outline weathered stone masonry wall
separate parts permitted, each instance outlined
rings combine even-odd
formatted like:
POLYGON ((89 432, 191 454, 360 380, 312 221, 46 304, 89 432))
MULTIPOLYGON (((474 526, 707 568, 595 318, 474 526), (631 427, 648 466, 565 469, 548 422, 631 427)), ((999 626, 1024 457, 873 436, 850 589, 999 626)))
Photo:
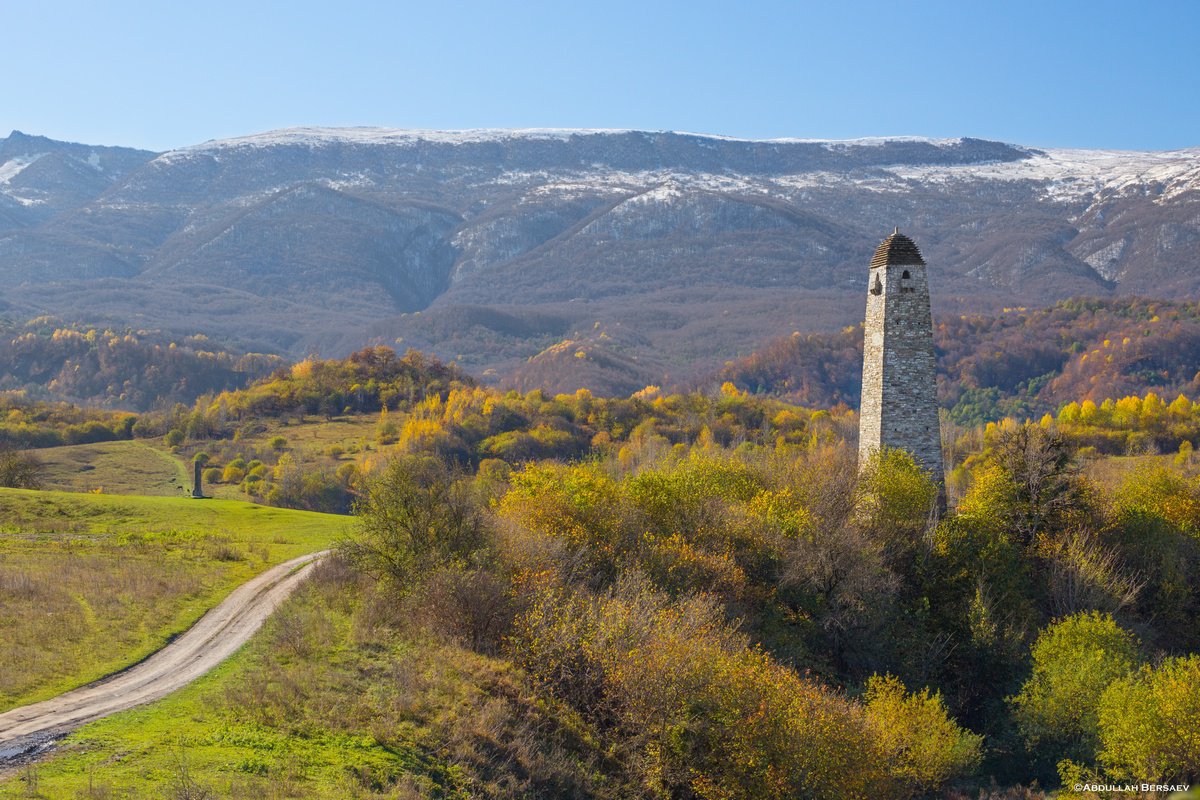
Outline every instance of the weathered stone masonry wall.
POLYGON ((926 266, 919 264, 887 264, 870 269, 864 335, 863 391, 860 412, 860 465, 882 446, 908 451, 940 484, 944 481, 936 390, 936 370, 926 266))

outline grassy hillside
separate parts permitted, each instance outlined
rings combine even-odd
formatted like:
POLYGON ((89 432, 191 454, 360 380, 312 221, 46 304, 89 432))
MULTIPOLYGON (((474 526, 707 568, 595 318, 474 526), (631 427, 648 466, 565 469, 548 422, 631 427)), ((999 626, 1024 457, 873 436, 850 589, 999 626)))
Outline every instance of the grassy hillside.
MULTIPOLYGON (((161 438, 112 441, 42 448, 30 453, 40 465, 36 475, 38 488, 55 491, 164 497, 187 497, 192 489, 192 461, 198 454, 206 461, 205 494, 215 498, 233 500, 262 500, 262 496, 247 491, 244 470, 226 480, 224 469, 230 462, 247 463, 257 460, 272 470, 281 459, 301 470, 317 471, 349 464, 355 466, 378 451, 381 425, 379 414, 350 414, 332 419, 320 417, 261 419, 244 428, 236 439, 190 442, 179 448, 166 447, 161 438)), ((392 413, 390 430, 404 421, 404 413, 392 413)))
POLYGON ((342 533, 346 518, 222 500, 194 501, 182 498, 120 496, 0 489, 0 625, 7 645, 0 649, 0 708, 8 708, 41 699, 91 681, 134 662, 162 646, 173 635, 185 629, 236 586, 275 563, 326 547, 342 533))
POLYGON ((43 489, 73 492, 95 492, 107 494, 179 497, 188 493, 191 486, 191 476, 183 461, 146 440, 128 440, 40 449, 35 456, 43 464, 38 480, 43 489))
POLYGON ((118 800, 152 797, 323 798, 509 796, 541 788, 541 796, 577 796, 570 791, 595 779, 586 768, 596 745, 577 739, 570 713, 561 704, 536 702, 527 678, 504 662, 396 629, 397 614, 335 565, 319 567, 309 585, 297 592, 241 652, 213 672, 162 701, 90 724, 72 736, 54 759, 0 783, 0 798, 28 797, 27 778, 35 776, 41 797, 101 797, 118 800), (529 749, 534 726, 569 752, 555 754, 529 749), (502 763, 505 755, 518 765, 503 782, 484 768, 490 757, 502 763))

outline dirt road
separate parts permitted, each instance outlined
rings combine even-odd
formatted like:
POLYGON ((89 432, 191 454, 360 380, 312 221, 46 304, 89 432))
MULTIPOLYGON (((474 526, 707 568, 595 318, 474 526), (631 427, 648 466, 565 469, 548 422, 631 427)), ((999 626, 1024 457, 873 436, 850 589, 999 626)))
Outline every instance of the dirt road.
POLYGON ((44 701, 0 713, 0 765, 17 762, 48 748, 61 735, 90 721, 159 699, 194 680, 215 667, 244 644, 288 595, 295 589, 325 552, 299 557, 274 567, 235 589, 225 600, 205 614, 196 624, 165 647, 138 664, 104 679, 44 701))

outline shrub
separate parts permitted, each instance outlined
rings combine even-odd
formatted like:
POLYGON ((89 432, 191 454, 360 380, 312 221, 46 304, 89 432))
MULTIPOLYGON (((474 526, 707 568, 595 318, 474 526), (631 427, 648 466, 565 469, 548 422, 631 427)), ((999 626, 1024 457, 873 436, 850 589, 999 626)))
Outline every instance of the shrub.
POLYGON ((418 607, 425 619, 437 629, 452 636, 466 646, 477 652, 495 654, 512 624, 513 606, 508 585, 489 571, 474 567, 469 568, 453 565, 437 569, 422 582, 418 607))
POLYGON ((628 493, 652 529, 666 534, 677 533, 693 538, 720 525, 720 509, 732 502, 748 503, 766 487, 763 477, 754 469, 733 459, 718 458, 693 452, 688 458, 679 463, 640 473, 628 481, 628 493))
POLYGON ((515 654, 536 678, 590 719, 615 725, 631 763, 654 796, 716 798, 869 798, 902 796, 905 785, 886 773, 884 755, 873 739, 870 722, 864 708, 778 664, 725 625, 720 606, 703 597, 670 601, 641 582, 626 579, 605 597, 591 601, 567 589, 548 587, 539 591, 514 633, 515 654))
POLYGON ((43 468, 42 462, 35 456, 29 453, 17 451, 0 443, 0 487, 30 489, 39 488, 40 484, 39 476, 43 468))
POLYGON ((273 471, 273 483, 267 495, 267 500, 271 505, 331 513, 347 513, 352 505, 352 497, 348 487, 328 466, 299 465, 285 453, 273 471))
POLYGON ((527 529, 565 544, 578 558, 581 566, 590 573, 612 578, 640 541, 639 532, 628 524, 628 505, 617 482, 596 464, 560 465, 546 463, 529 465, 511 475, 511 487, 501 500, 499 508, 501 515, 527 529))
POLYGON ((94 420, 80 424, 67 426, 63 433, 64 441, 68 444, 86 444, 113 440, 118 438, 118 433, 109 426, 99 421, 94 420))
POLYGON ((399 437, 399 430, 395 422, 389 421, 379 423, 377 428, 376 439, 377 443, 381 445, 387 445, 396 443, 399 437))
POLYGON ((1125 515, 1139 514, 1157 516, 1169 522, 1185 533, 1200 537, 1200 490, 1195 482, 1161 466, 1137 470, 1130 474, 1117 493, 1116 500, 1121 513, 1125 515))
POLYGON ((905 562, 927 526, 938 495, 938 488, 930 476, 922 470, 907 452, 888 448, 875 453, 863 469, 858 489, 858 524, 882 550, 888 563, 896 567, 905 562))
POLYGON ((358 520, 358 530, 342 546, 342 554, 360 570, 373 577, 406 588, 434 568, 462 561, 484 545, 484 526, 480 510, 464 482, 458 480, 441 462, 429 457, 410 456, 392 460, 381 473, 366 479, 361 497, 354 507, 358 520))
POLYGON ((1112 683, 1104 693, 1099 705, 1100 760, 1112 774, 1122 780, 1167 783, 1200 781, 1200 655, 1170 658, 1157 668, 1145 667, 1112 683))
POLYGON ((1093 612, 1077 614, 1054 623, 1041 632, 1032 648, 1033 673, 1011 702, 1018 727, 1027 744, 1044 752, 1050 747, 1058 748, 1061 756, 1080 761, 1092 761, 1098 742, 1098 708, 1105 689, 1113 682, 1127 675, 1139 662, 1138 643, 1134 635, 1120 628, 1110 615, 1093 612))
POLYGON ((874 676, 868 681, 865 699, 868 720, 874 741, 884 750, 888 770, 905 788, 905 796, 924 795, 932 792, 950 779, 971 774, 978 768, 981 758, 982 737, 964 730, 948 717, 940 695, 925 689, 919 693, 907 694, 903 683, 898 678, 874 676))
POLYGON ((1185 439, 1180 443, 1174 462, 1176 466, 1190 466, 1193 460, 1194 447, 1191 441, 1185 439))

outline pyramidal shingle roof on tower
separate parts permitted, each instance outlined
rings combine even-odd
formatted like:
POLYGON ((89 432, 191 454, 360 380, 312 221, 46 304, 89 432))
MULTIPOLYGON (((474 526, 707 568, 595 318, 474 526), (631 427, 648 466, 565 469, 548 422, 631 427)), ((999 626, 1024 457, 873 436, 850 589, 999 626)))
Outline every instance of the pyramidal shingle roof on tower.
POLYGON ((871 261, 870 268, 875 268, 890 265, 926 265, 914 241, 900 233, 897 228, 892 235, 888 236, 877 248, 871 261))

